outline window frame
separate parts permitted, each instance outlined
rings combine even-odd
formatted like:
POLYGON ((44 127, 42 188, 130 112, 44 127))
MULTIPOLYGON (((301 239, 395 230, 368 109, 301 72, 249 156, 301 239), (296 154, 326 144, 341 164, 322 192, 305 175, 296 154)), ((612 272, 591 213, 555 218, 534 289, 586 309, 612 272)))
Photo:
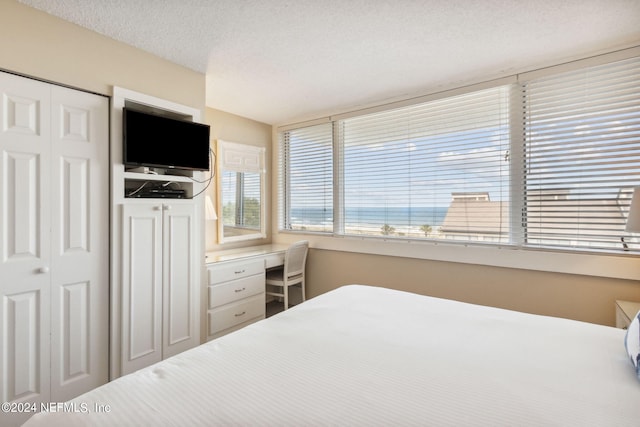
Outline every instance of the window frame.
MULTIPOLYGON (((640 279, 640 273, 634 263, 638 256, 637 250, 631 253, 564 248, 528 247, 524 242, 524 232, 514 233, 514 229, 522 228, 521 216, 524 205, 523 199, 512 195, 511 218, 512 244, 486 244, 474 242, 435 241, 425 238, 416 239, 367 236, 348 236, 341 234, 344 219, 334 213, 334 233, 323 233, 301 232, 310 236, 321 248, 406 257, 489 265, 630 279, 640 279), (575 265, 578 259, 581 266, 575 265)), ((344 118, 393 108, 507 84, 514 84, 513 96, 519 97, 522 82, 538 77, 615 61, 640 56, 640 46, 556 66, 446 91, 324 118, 323 121, 336 121, 344 118)), ((512 161, 510 167, 511 191, 519 193, 524 177, 524 138, 518 126, 511 126, 511 157, 522 161, 512 161)), ((334 156, 334 193, 334 212, 339 213, 343 195, 340 191, 343 172, 338 157, 334 156)), ((293 241, 300 232, 282 229, 279 217, 273 222, 278 226, 273 236, 280 241, 293 241)), ((522 117, 521 109, 511 107, 510 112, 519 123, 522 117)), ((338 127, 334 125, 334 151, 338 152, 340 148, 335 134, 338 127)), ((299 123, 290 128, 304 127, 307 123, 299 123)), ((276 128, 277 135, 287 128, 276 128)), ((276 148, 280 149, 280 142, 276 139, 276 148)))

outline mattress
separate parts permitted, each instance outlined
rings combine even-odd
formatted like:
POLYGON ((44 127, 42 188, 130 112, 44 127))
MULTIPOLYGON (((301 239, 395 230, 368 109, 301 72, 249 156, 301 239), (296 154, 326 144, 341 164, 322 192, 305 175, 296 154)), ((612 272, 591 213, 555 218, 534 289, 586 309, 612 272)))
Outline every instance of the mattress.
POLYGON ((25 426, 248 426, 354 425, 371 426, 409 425, 538 426, 640 426, 640 384, 623 348, 624 331, 610 327, 486 307, 369 286, 348 285, 319 296, 289 310, 104 385, 73 400, 60 412, 35 414, 25 426))

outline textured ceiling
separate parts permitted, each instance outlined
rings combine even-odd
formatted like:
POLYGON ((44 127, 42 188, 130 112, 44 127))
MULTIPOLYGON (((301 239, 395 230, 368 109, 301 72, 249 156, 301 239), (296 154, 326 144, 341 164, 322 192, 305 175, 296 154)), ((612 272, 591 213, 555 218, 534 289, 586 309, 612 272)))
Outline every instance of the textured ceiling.
POLYGON ((288 123, 425 93, 443 88, 481 81, 617 48, 640 44, 640 0, 261 0, 19 0, 24 3, 207 75, 207 106, 271 124, 288 123))

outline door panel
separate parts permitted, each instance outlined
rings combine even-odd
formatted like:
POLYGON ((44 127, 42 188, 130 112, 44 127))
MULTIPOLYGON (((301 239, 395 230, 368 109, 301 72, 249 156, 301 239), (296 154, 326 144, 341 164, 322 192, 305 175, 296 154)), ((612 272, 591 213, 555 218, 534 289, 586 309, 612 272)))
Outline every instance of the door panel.
POLYGON ((161 332, 162 298, 162 211, 160 205, 144 204, 123 204, 122 265, 123 269, 122 286, 122 338, 121 369, 123 376, 162 359, 162 336, 161 332))
POLYGON ((7 234, 4 240, 4 260, 14 262, 25 261, 29 259, 34 260, 41 258, 43 249, 42 244, 41 222, 43 219, 41 215, 41 193, 39 184, 41 180, 40 157, 39 153, 29 153, 13 152, 4 150, 2 162, 4 166, 3 181, 3 227, 7 234))
POLYGON ((61 237, 60 241, 62 254, 74 256, 70 253, 89 252, 89 243, 91 234, 89 213, 91 205, 90 181, 90 159, 84 158, 72 158, 64 157, 60 159, 61 163, 60 169, 61 177, 60 200, 62 213, 61 217, 62 221, 60 225, 61 237))
POLYGON ((41 381, 42 376, 47 376, 48 371, 42 369, 43 356, 41 347, 42 325, 39 320, 42 309, 41 296, 38 290, 3 296, 4 315, 2 320, 7 331, 3 348, 3 358, 6 364, 12 368, 4 373, 4 390, 3 403, 15 400, 26 401, 33 399, 37 400, 49 383, 41 381))
MULTIPOLYGON (((2 343, 0 347, 0 399, 4 402, 16 401, 32 403, 67 400, 107 381, 108 355, 108 246, 109 242, 108 211, 108 169, 109 123, 107 98, 0 72, 0 331, 2 343)), ((21 423, 31 414, 25 413, 23 417, 0 413, 0 425, 21 423)))
POLYGON ((163 301, 164 313, 163 336, 164 334, 163 359, 195 346, 199 343, 198 315, 199 311, 196 305, 196 292, 199 292, 199 287, 195 280, 196 262, 195 256, 196 250, 194 227, 195 215, 193 205, 177 204, 166 204, 163 217, 164 239, 163 263, 164 273, 163 301))
POLYGON ((63 340, 61 347, 62 358, 61 356, 60 376, 61 384, 66 385, 74 381, 86 378, 91 372, 90 323, 90 282, 62 285, 62 308, 60 312, 64 313, 62 320, 61 336, 63 340))
MULTIPOLYGON (((51 268, 50 245, 50 170, 51 154, 50 131, 50 86, 43 83, 0 72, 0 331, 2 342, 0 349, 0 401, 7 402, 14 400, 37 404, 50 401, 50 274, 51 268)), ((29 416, 17 417, 13 414, 0 413, 0 425, 23 422, 29 416)))
POLYGON ((108 381, 108 331, 109 285, 108 263, 109 237, 108 154, 109 144, 108 100, 104 97, 60 87, 52 87, 51 128, 52 159, 51 180, 53 184, 51 205, 52 231, 52 356, 52 399, 59 401, 67 400, 108 381))

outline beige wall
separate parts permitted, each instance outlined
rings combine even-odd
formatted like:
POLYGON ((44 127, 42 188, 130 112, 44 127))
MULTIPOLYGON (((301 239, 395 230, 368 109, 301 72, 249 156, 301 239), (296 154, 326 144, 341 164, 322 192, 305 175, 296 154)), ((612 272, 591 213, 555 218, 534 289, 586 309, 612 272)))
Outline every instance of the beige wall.
POLYGON ((640 301, 640 285, 639 281, 575 275, 447 262, 312 249, 309 255, 307 267, 307 293, 310 298, 345 284, 355 283, 381 286, 433 296, 533 313, 573 319, 615 326, 615 299, 640 301))
POLYGON ((114 40, 21 4, 14 0, 0 0, 0 69, 34 77, 110 96, 114 85, 204 110, 205 102, 205 76, 114 40))
MULTIPOLYGON (((272 127, 269 125, 217 110, 205 109, 206 82, 205 75, 177 65, 145 52, 21 4, 14 0, 0 0, 0 69, 110 96, 115 85, 120 87, 199 109, 204 112, 203 116, 206 123, 211 124, 211 140, 221 139, 267 147, 267 164, 270 164, 272 127)), ((206 249, 211 250, 216 248, 215 224, 207 224, 206 249)), ((270 202, 270 176, 268 173, 267 194, 266 202, 270 202)), ((215 180, 208 191, 215 202, 215 180)), ((270 233, 264 241, 253 241, 245 244, 255 244, 270 241, 270 233)))
MULTIPOLYGON (((218 110, 207 108, 205 112, 205 122, 211 126, 211 146, 215 153, 215 141, 219 139, 232 142, 262 147, 266 149, 265 165, 271 165, 272 146, 271 142, 272 134, 272 126, 270 125, 218 110)), ((271 234, 268 230, 266 239, 254 240, 232 244, 218 245, 217 240, 217 221, 206 221, 206 250, 210 251, 252 245, 264 244, 271 241, 271 234)), ((267 204, 267 229, 271 223, 270 216, 271 184, 271 173, 266 173, 266 193, 264 199, 267 204)), ((207 191, 215 205, 216 199, 216 182, 214 179, 207 191)))
MULTIPOLYGON (((206 122, 212 126, 212 138, 267 147, 267 165, 272 165, 271 126, 220 111, 205 109, 205 75, 187 69, 10 0, 0 0, 0 68, 11 71, 111 96, 112 86, 118 86, 204 110, 206 122)), ((420 293, 531 312, 614 325, 614 299, 640 300, 640 283, 636 281, 463 264, 313 249, 309 256, 308 279, 309 296, 314 296, 347 283, 364 283, 392 287, 420 293)), ((217 249, 215 227, 207 224, 206 249, 217 249)), ((273 200, 269 181, 267 201, 273 200)), ((207 190, 215 201, 214 186, 207 190)), ((270 182, 273 175, 266 174, 270 182)))

